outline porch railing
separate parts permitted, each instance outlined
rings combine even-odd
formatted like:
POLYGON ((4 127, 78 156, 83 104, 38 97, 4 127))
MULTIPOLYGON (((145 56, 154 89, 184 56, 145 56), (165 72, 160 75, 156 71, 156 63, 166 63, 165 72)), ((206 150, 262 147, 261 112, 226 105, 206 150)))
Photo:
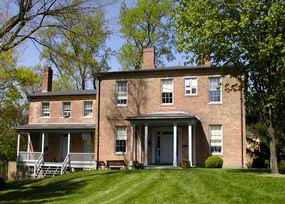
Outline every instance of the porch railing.
POLYGON ((41 156, 42 152, 30 152, 20 151, 19 154, 18 161, 35 161, 39 160, 40 156, 41 156))
POLYGON ((35 177, 38 173, 38 172, 43 164, 44 162, 44 158, 42 152, 40 156, 41 157, 39 157, 34 166, 34 175, 35 177))
POLYGON ((61 166, 61 174, 62 176, 65 172, 67 168, 67 167, 70 163, 70 156, 68 153, 67 156, 66 156, 64 161, 63 162, 61 166))
POLYGON ((69 154, 70 156, 70 161, 74 161, 87 162, 94 162, 94 153, 71 153, 69 154))

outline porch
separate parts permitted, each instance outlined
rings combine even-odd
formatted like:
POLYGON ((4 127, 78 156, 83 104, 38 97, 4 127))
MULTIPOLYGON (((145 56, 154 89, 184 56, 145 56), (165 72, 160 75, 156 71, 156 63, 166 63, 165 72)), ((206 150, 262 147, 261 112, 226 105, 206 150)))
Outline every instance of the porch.
POLYGON ((134 166, 134 161, 143 164, 144 168, 176 167, 179 161, 186 160, 190 161, 191 166, 196 166, 196 137, 197 133, 196 129, 199 121, 196 117, 188 113, 182 112, 165 112, 161 113, 153 113, 144 115, 128 117, 127 118, 131 125, 130 150, 130 156, 129 165, 134 166))
POLYGON ((44 128, 40 125, 27 124, 18 128, 20 132, 18 136, 17 149, 17 163, 20 168, 25 167, 30 175, 35 176, 46 176, 47 173, 54 175, 63 174, 67 171, 72 171, 78 169, 91 169, 96 167, 94 149, 94 124, 89 129, 87 125, 79 126, 74 125, 69 128, 60 128, 54 125, 50 125, 44 128))

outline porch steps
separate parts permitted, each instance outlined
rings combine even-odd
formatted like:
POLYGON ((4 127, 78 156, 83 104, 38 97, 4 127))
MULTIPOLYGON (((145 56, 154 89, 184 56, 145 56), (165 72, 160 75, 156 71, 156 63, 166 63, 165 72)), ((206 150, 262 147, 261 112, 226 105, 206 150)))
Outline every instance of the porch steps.
POLYGON ((53 166, 43 165, 40 170, 39 175, 45 177, 52 177, 56 176, 61 175, 61 167, 59 166, 53 166))

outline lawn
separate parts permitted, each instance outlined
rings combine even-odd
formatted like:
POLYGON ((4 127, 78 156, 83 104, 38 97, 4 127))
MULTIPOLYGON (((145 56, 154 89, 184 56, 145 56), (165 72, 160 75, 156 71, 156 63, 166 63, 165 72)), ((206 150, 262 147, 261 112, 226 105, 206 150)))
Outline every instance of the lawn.
POLYGON ((252 172, 244 170, 208 169, 201 169, 179 170, 170 169, 168 170, 146 170, 124 171, 87 171, 67 174, 62 176, 41 180, 33 180, 17 181, 8 183, 7 189, 0 192, 0 202, 6 203, 35 202, 74 203, 177 203, 227 203, 231 202, 240 203, 285 203, 285 177, 269 177, 265 176, 260 172, 252 172))

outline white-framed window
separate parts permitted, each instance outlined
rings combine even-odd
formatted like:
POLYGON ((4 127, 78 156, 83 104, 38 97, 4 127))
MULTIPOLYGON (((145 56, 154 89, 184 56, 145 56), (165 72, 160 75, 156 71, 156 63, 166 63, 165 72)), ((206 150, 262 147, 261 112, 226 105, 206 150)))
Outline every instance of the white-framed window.
POLYGON ((210 153, 214 155, 217 154, 223 154, 223 134, 222 125, 210 125, 209 127, 210 145, 210 153))
POLYGON ((126 149, 127 135, 127 128, 125 127, 116 127, 115 132, 116 136, 115 141, 115 150, 116 154, 122 154, 126 153, 126 149))
POLYGON ((66 118, 69 118, 71 115, 71 102, 62 102, 62 116, 66 118))
POLYGON ((208 95, 209 103, 221 103, 222 101, 221 83, 221 77, 210 77, 208 83, 208 95))
POLYGON ((116 105, 119 106, 127 106, 128 100, 128 82, 126 81, 117 81, 116 84, 116 105))
POLYGON ((188 96, 197 95, 198 93, 198 87, 197 78, 195 77, 196 78, 192 77, 194 78, 185 78, 185 95, 188 96))
POLYGON ((93 107, 93 101, 84 101, 84 117, 92 117, 93 107))
POLYGON ((49 104, 50 106, 49 102, 42 102, 41 105, 41 116, 44 117, 49 117, 50 115, 50 108, 49 104))
POLYGON ((173 104, 173 79, 162 79, 161 82, 161 104, 173 104))

